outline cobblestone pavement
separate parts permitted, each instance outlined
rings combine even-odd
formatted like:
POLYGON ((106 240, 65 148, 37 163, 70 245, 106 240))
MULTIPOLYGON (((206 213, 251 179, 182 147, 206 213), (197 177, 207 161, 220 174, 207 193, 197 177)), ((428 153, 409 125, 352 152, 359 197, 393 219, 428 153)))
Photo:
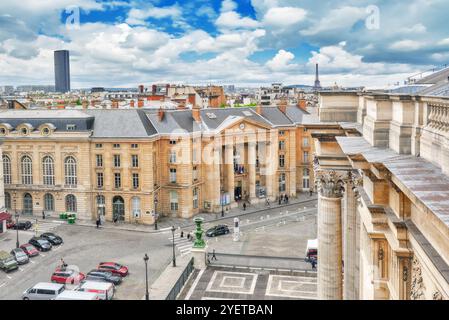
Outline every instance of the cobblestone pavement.
POLYGON ((311 300, 317 298, 317 282, 316 273, 286 272, 264 269, 244 269, 220 267, 210 267, 203 271, 195 272, 186 285, 178 298, 180 300, 275 300, 279 299, 286 300, 292 300, 303 299, 311 300))

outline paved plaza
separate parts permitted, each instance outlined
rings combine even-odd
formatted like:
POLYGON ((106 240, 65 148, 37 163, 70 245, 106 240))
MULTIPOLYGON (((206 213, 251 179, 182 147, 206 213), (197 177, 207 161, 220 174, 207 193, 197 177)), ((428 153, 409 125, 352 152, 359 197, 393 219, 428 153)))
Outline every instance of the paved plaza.
POLYGON ((188 300, 276 300, 280 299, 285 300, 311 300, 316 299, 317 283, 316 272, 283 272, 270 269, 245 269, 221 267, 210 267, 203 271, 196 271, 191 278, 178 298, 188 300))

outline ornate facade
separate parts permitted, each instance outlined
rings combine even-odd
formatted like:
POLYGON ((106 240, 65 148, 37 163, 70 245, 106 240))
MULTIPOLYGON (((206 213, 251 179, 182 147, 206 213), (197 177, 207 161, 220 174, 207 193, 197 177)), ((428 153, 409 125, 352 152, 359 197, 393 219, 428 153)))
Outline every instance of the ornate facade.
POLYGON ((312 130, 316 152, 315 169, 319 193, 318 214, 318 296, 322 299, 449 299, 449 189, 447 139, 449 100, 442 98, 431 98, 416 96, 347 92, 322 92, 320 96, 319 114, 322 127, 312 130))

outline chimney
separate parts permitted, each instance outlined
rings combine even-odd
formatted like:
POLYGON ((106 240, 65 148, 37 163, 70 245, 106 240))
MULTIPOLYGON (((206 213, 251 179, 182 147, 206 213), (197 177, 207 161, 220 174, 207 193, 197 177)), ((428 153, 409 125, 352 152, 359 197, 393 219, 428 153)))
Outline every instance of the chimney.
POLYGON ((306 111, 307 107, 306 100, 303 98, 299 98, 298 100, 297 107, 298 107, 303 110, 306 111))
POLYGON ((82 103, 82 107, 83 109, 87 109, 88 108, 88 104, 89 104, 87 100, 83 100, 82 103))
POLYGON ((118 109, 118 105, 119 105, 118 101, 114 100, 113 102, 112 100, 112 108, 114 109, 118 109))
POLYGON ((144 101, 141 99, 139 99, 138 102, 138 108, 143 108, 144 106, 144 101))
POLYGON ((285 114, 286 112, 287 104, 287 100, 284 98, 282 98, 278 105, 278 109, 283 113, 285 114))
POLYGON ((171 84, 166 84, 166 91, 165 95, 167 96, 169 91, 170 85, 171 84))
POLYGON ((143 85, 139 85, 139 93, 142 94, 144 93, 144 86, 143 85))
POLYGON ((261 115, 262 113, 262 108, 260 103, 258 103, 255 110, 257 114, 261 115))
POLYGON ((165 115, 164 111, 161 107, 158 112, 158 117, 160 122, 161 121, 164 119, 164 115, 165 115))
POLYGON ((199 123, 201 122, 200 109, 196 104, 194 107, 193 105, 192 112, 192 116, 195 121, 195 122, 199 123))
POLYGON ((95 101, 93 100, 90 101, 92 107, 96 106, 95 105, 95 101))
POLYGON ((180 103, 177 105, 177 109, 179 110, 183 110, 186 109, 186 108, 184 103, 180 103))
POLYGON ((134 108, 135 104, 135 102, 136 101, 132 100, 130 102, 130 107, 133 108, 134 108))
POLYGON ((154 83, 152 86, 152 95, 155 95, 157 90, 157 87, 154 83))

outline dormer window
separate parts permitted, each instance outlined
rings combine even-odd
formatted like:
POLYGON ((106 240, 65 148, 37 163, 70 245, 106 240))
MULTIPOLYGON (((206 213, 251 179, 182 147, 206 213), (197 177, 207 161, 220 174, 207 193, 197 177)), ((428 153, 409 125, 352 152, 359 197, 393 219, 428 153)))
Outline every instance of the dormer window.
POLYGON ((57 128, 51 123, 46 123, 44 124, 43 124, 38 128, 42 136, 48 136, 57 128))
POLYGON ((0 135, 4 136, 5 135, 7 134, 7 130, 5 128, 1 127, 0 130, 0 135))
POLYGON ((76 129, 76 125, 74 124, 69 124, 66 126, 68 132, 69 131, 75 131, 76 129))
POLYGON ((42 135, 48 136, 50 133, 50 129, 48 127, 44 127, 41 132, 42 132, 42 135))
POLYGON ((20 131, 22 135, 28 135, 29 131, 27 128, 23 127, 20 131))
POLYGON ((4 136, 8 134, 13 128, 10 124, 6 123, 1 123, 0 126, 0 136, 4 136))

